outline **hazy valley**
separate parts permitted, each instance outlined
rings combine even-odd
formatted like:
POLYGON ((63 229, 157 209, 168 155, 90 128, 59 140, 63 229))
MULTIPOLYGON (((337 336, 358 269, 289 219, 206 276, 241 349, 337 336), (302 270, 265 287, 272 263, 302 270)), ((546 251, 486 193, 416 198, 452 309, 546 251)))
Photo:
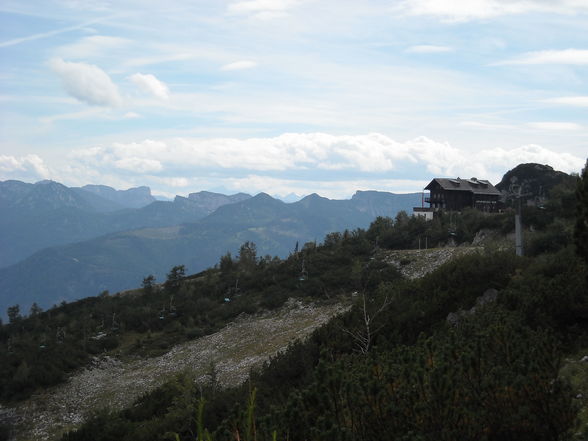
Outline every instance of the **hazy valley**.
MULTIPOLYGON (((260 255, 285 257, 299 244, 322 239, 328 232, 367 227, 376 216, 394 216, 401 210, 408 211, 421 202, 421 194, 396 195, 382 192, 358 192, 349 200, 330 200, 313 194, 298 202, 286 204, 263 193, 253 197, 243 194, 228 196, 207 192, 192 193, 186 198, 178 196, 171 202, 155 201, 141 207, 104 212, 109 201, 90 193, 92 197, 82 198, 80 189, 71 189, 54 182, 31 184, 8 181, 0 184, 0 197, 7 215, 3 217, 0 238, 2 261, 9 262, 35 250, 32 255, 0 270, 0 307, 3 312, 17 299, 25 312, 34 301, 44 308, 62 302, 98 294, 106 290, 113 292, 134 288, 150 273, 161 281, 171 266, 183 264, 192 272, 198 272, 218 262, 220 256, 228 252, 235 254, 242 243, 249 241, 256 243, 260 255)), ((147 189, 143 189, 140 201, 144 202, 147 189)))

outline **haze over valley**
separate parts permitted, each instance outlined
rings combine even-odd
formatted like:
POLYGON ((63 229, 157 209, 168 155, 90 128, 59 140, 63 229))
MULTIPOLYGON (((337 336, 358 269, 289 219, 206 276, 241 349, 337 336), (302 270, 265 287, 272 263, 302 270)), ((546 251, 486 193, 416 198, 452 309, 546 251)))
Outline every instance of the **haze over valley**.
POLYGON ((155 201, 146 187, 119 192, 101 186, 101 194, 93 187, 69 188, 50 180, 28 185, 19 181, 0 182, 0 199, 5 214, 0 231, 0 262, 0 309, 4 311, 16 298, 24 311, 34 302, 45 308, 61 302, 98 294, 104 291, 116 292, 137 287, 145 276, 151 274, 161 281, 172 266, 183 263, 193 274, 214 265, 228 252, 236 255, 241 244, 247 241, 256 243, 260 255, 286 257, 296 246, 311 241, 319 241, 330 232, 366 228, 376 216, 394 217, 400 211, 410 212, 412 207, 422 203, 422 195, 359 191, 349 200, 332 200, 313 194, 293 203, 285 203, 264 193, 253 196, 242 193, 228 196, 204 191, 176 197, 173 201, 155 201))

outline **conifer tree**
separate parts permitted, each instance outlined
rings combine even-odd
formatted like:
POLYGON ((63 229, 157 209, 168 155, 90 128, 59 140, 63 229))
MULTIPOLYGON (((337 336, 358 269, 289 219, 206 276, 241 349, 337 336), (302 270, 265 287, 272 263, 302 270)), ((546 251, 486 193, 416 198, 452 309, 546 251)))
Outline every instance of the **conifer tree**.
POLYGON ((181 285, 181 281, 185 276, 185 265, 179 265, 173 267, 167 275, 167 279, 165 283, 166 289, 173 291, 177 291, 181 285))
POLYGON ((156 279, 152 274, 150 274, 143 279, 142 283, 142 287, 144 290, 144 292, 149 294, 153 291, 153 287, 156 279))
POLYGON ((588 264, 588 159, 587 161, 577 186, 576 195, 577 200, 576 219, 574 234, 577 254, 588 264))
POLYGON ((13 323, 20 319, 21 317, 20 310, 20 306, 17 304, 12 306, 7 309, 7 313, 9 321, 9 323, 13 323))
POLYGON ((252 271, 257 264, 257 249, 255 243, 248 241, 241 245, 238 256, 239 268, 244 271, 252 271))
POLYGON ((35 316, 39 314, 43 311, 41 307, 35 302, 31 305, 31 306, 29 314, 31 317, 35 316))
POLYGON ((228 251, 225 255, 221 256, 220 261, 220 265, 219 263, 221 273, 226 274, 230 273, 233 269, 234 263, 231 255, 228 251))

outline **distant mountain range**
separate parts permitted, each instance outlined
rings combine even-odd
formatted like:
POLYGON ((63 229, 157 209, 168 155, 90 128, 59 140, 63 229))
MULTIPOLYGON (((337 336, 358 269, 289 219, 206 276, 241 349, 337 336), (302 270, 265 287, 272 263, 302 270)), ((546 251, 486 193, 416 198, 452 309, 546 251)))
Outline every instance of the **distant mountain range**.
POLYGON ((4 312, 7 306, 18 303, 24 312, 33 301, 46 308, 63 300, 71 300, 97 294, 105 289, 113 292, 137 287, 145 275, 154 274, 161 282, 172 266, 183 264, 193 273, 214 265, 226 251, 235 253, 244 241, 256 242, 259 255, 285 256, 294 249, 297 242, 320 241, 330 232, 367 227, 376 216, 394 216, 401 210, 409 211, 421 202, 421 193, 399 195, 385 192, 359 191, 349 200, 331 200, 314 194, 294 203, 285 203, 262 192, 254 197, 242 193, 230 196, 208 192, 191 193, 187 198, 177 196, 173 202, 156 201, 137 208, 129 208, 130 204, 140 205, 148 200, 149 190, 128 191, 122 196, 101 186, 74 188, 69 188, 55 182, 27 184, 16 181, 0 182, 0 206, 7 215, 0 223, 1 262, 13 264, 0 270, 0 311, 4 312), (114 208, 125 203, 127 208, 114 208))
POLYGON ((87 240, 111 233, 142 228, 171 226, 200 219, 211 213, 219 206, 252 197, 243 193, 231 196, 208 192, 193 193, 187 198, 178 196, 172 201, 156 201, 147 186, 122 191, 99 185, 90 185, 79 188, 70 188, 53 181, 43 181, 33 184, 16 181, 3 181, 0 185, 0 267, 11 265, 45 248, 58 245, 64 245, 87 240))
POLYGON ((103 185, 86 185, 86 186, 74 189, 83 192, 88 192, 110 201, 120 206, 120 208, 139 208, 148 205, 157 199, 151 195, 150 187, 143 186, 126 190, 116 190, 111 187, 103 185))

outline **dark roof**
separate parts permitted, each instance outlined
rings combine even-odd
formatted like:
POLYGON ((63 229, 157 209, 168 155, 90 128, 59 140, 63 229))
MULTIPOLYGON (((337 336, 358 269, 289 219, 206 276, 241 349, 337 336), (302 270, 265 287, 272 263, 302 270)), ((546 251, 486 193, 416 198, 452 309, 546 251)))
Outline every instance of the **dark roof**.
POLYGON ((468 179, 463 179, 459 178, 455 179, 443 178, 435 178, 424 188, 427 190, 431 190, 436 182, 443 190, 450 191, 462 191, 471 192, 475 194, 496 195, 501 195, 501 192, 494 187, 489 181, 474 178, 468 179))

